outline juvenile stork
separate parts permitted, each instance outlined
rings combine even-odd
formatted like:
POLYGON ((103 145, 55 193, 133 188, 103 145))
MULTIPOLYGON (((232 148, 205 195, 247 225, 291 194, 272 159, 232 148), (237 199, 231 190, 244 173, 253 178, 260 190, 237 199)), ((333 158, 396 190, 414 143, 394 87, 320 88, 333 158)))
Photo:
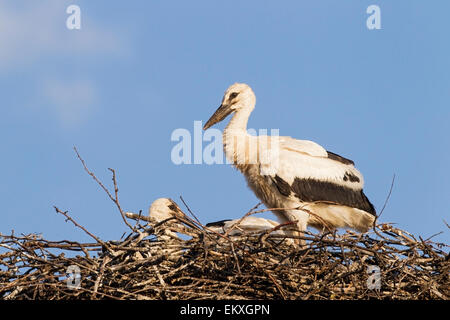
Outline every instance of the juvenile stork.
POLYGON ((235 113, 223 133, 223 145, 226 157, 245 177, 250 188, 255 194, 278 218, 283 223, 291 221, 297 225, 298 231, 303 232, 309 226, 319 229, 351 228, 361 232, 367 231, 374 223, 376 212, 374 207, 363 192, 363 176, 354 166, 354 162, 336 154, 311 141, 294 139, 290 137, 250 136, 247 132, 248 119, 255 106, 256 98, 252 90, 247 84, 235 83, 226 90, 220 106, 204 125, 204 130, 223 120, 230 114, 235 113))
POLYGON ((172 199, 168 198, 159 198, 154 201, 151 205, 148 210, 148 217, 138 215, 138 214, 130 212, 126 212, 125 215, 129 218, 136 220, 142 220, 150 222, 156 224, 168 219, 176 217, 182 217, 185 215, 179 207, 172 199))
POLYGON ((154 201, 149 208, 148 212, 148 216, 142 216, 138 214, 130 212, 125 212, 125 216, 131 219, 137 220, 141 220, 149 222, 153 224, 153 225, 157 225, 165 221, 165 220, 172 219, 170 222, 164 230, 164 234, 161 239, 166 240, 172 238, 178 238, 175 232, 171 230, 170 226, 175 225, 175 226, 179 225, 176 219, 173 219, 177 217, 183 218, 185 215, 179 207, 172 199, 168 198, 159 198, 154 201))

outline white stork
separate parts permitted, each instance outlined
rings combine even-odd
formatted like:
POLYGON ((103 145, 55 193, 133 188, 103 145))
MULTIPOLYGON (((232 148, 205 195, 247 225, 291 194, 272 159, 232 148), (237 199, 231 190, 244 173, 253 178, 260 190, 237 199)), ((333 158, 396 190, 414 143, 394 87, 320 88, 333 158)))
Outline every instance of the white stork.
POLYGON ((248 119, 255 106, 256 98, 252 90, 247 84, 235 83, 226 90, 221 105, 204 125, 204 130, 223 120, 230 114, 235 113, 223 133, 223 144, 226 157, 245 177, 249 186, 260 200, 279 218, 280 222, 296 221, 297 229, 302 233, 309 225, 319 229, 350 228, 364 233, 373 225, 376 215, 375 209, 363 192, 363 176, 354 166, 353 161, 326 150, 321 146, 309 140, 298 140, 288 137, 252 136, 247 133, 247 125, 248 119))
MULTIPOLYGON (((149 208, 148 213, 148 217, 139 215, 135 213, 130 212, 126 212, 125 215, 129 218, 136 220, 142 220, 157 224, 171 218, 178 217, 183 217, 185 215, 176 203, 172 199, 168 198, 159 198, 154 201, 149 208)), ((170 230, 170 228, 165 228, 164 231, 165 236, 161 237, 164 240, 171 238, 179 238, 174 231, 170 230)), ((177 224, 175 219, 171 224, 177 224)))
POLYGON ((138 215, 138 214, 130 212, 126 212, 125 215, 129 218, 136 220, 142 220, 155 223, 155 224, 174 217, 183 217, 184 214, 177 204, 173 200, 169 198, 159 198, 154 201, 151 205, 148 210, 148 217, 138 215))

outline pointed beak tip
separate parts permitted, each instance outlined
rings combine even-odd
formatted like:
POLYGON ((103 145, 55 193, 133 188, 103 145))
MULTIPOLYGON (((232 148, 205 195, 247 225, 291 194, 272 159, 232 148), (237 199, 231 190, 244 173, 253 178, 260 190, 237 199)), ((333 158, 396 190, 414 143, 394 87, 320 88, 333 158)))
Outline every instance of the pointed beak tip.
POLYGON ((228 116, 229 114, 233 112, 234 111, 228 107, 230 106, 222 104, 221 105, 211 117, 205 124, 203 127, 203 131, 208 129, 228 116))

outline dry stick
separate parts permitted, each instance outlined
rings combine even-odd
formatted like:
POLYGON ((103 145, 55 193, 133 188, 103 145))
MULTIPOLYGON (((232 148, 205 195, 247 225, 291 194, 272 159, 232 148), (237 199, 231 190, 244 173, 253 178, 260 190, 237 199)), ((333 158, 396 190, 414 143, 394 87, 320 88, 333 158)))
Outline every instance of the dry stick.
POLYGON ((113 197, 109 191, 103 184, 95 175, 94 173, 89 170, 85 162, 80 155, 76 147, 73 147, 74 151, 75 151, 78 158, 81 162, 85 170, 99 185, 105 192, 111 200, 115 203, 121 214, 123 220, 126 225, 133 231, 135 231, 133 227, 129 224, 125 217, 125 214, 122 209, 119 202, 118 197, 118 188, 116 178, 116 174, 114 169, 108 168, 112 173, 112 181, 113 179, 115 197, 113 197))
POLYGON ((90 236, 98 242, 110 250, 111 250, 107 244, 93 234, 91 233, 82 226, 80 225, 72 218, 67 214, 68 211, 63 212, 58 208, 55 205, 54 208, 55 209, 57 213, 59 213, 63 215, 77 227, 81 229, 90 236))
POLYGON ((148 222, 152 222, 152 218, 151 218, 147 216, 142 216, 141 213, 142 210, 141 209, 139 214, 138 214, 130 212, 126 212, 125 214, 127 218, 133 219, 138 221, 140 220, 148 222))
POLYGON ((235 259, 238 271, 238 274, 241 275, 241 271, 239 263, 239 261, 235 252, 233 243, 231 243, 231 247, 233 255, 235 259))
POLYGON ((107 169, 110 170, 112 172, 113 176, 112 178, 114 186, 115 198, 113 201, 116 205, 118 209, 119 210, 123 220, 128 227, 133 231, 135 231, 134 227, 129 224, 125 217, 125 214, 120 205, 118 197, 118 188, 116 178, 116 174, 114 169, 110 168, 107 169))
POLYGON ((142 210, 139 210, 139 213, 136 220, 135 227, 134 225, 133 230, 137 230, 138 227, 143 227, 140 225, 140 221, 139 220, 141 219, 142 215, 142 210))
POLYGON ((87 167, 84 160, 81 157, 76 147, 73 147, 73 148, 76 153, 78 158, 81 162, 85 170, 100 186, 107 194, 112 201, 114 201, 114 199, 107 188, 103 185, 101 181, 97 179, 97 178, 87 167))
POLYGON ((386 238, 380 234, 377 230, 377 226, 376 223, 378 219, 381 215, 386 207, 391 195, 393 188, 395 180, 395 175, 394 173, 392 180, 388 195, 387 196, 383 206, 379 214, 375 218, 373 224, 373 229, 376 234, 381 238, 386 238))
POLYGON ((98 291, 99 285, 101 280, 102 280, 104 273, 106 264, 111 261, 111 258, 107 256, 105 256, 103 261, 100 267, 99 274, 98 274, 94 284, 94 288, 93 292, 91 296, 91 300, 95 298, 98 291))
MULTIPOLYGON (((152 266, 157 276, 159 281, 163 288, 161 292, 161 294, 165 295, 164 290, 166 286, 166 284, 156 264, 152 264, 154 265, 152 266)), ((151 253, 149 251, 149 256, 152 257, 151 253)))
POLYGON ((376 218, 374 222, 374 226, 377 219, 378 221, 378 219, 381 215, 385 209, 390 198, 393 188, 395 180, 396 175, 394 173, 392 180, 388 195, 387 196, 383 206, 380 212, 376 218))
POLYGON ((230 232, 236 228, 246 217, 254 213, 252 212, 257 209, 262 203, 260 202, 251 209, 242 217, 227 230, 224 234, 226 236, 228 236, 230 232))
POLYGON ((424 240, 426 242, 430 240, 434 237, 443 233, 443 231, 439 231, 441 232, 436 233, 424 240))
POLYGON ((450 229, 450 226, 445 220, 444 218, 443 221, 444 223, 447 227, 448 228, 450 229))
MULTIPOLYGON (((190 208, 184 200, 182 196, 180 194, 180 198, 183 203, 187 209, 189 213, 193 216, 196 221, 194 221, 187 216, 184 212, 182 212, 189 222, 194 224, 193 225, 196 227, 195 223, 199 226, 204 230, 206 230, 217 235, 222 236, 222 235, 215 231, 210 229, 203 225, 190 208)), ((180 220, 184 222, 182 219, 178 219, 180 220)), ((226 236, 225 239, 227 239, 229 240, 226 236)), ((207 235, 209 236, 208 233, 207 235)))
POLYGON ((196 216, 191 210, 184 200, 182 196, 180 194, 180 198, 183 203, 187 209, 190 214, 194 217, 197 223, 201 226, 202 226, 201 222, 200 221, 196 216))
MULTIPOLYGON (((287 221, 289 222, 282 223, 270 229, 268 229, 264 231, 258 236, 258 240, 261 241, 265 241, 266 238, 270 236, 273 237, 274 235, 270 233, 272 233, 278 230, 283 228, 283 227, 296 224, 296 221, 287 221)), ((292 239, 293 237, 287 234, 283 236, 282 237, 280 243, 282 243, 286 238, 290 238, 292 239)))

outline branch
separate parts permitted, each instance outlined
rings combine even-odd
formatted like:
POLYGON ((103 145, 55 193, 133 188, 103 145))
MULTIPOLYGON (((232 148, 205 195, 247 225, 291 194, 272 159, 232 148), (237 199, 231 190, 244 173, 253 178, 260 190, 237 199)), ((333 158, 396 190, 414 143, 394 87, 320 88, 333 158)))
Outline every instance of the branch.
POLYGON ((374 222, 374 226, 376 221, 380 217, 386 207, 387 204, 390 198, 393 188, 395 180, 395 175, 394 173, 392 180, 388 195, 382 208, 379 214, 376 218, 374 222))
POLYGON ((78 224, 75 220, 68 215, 67 211, 63 211, 58 208, 55 205, 54 208, 56 212, 61 214, 66 217, 66 221, 68 220, 72 222, 75 226, 81 229, 87 234, 99 243, 105 247, 109 250, 110 250, 109 246, 104 242, 86 229, 82 226, 78 224))
POLYGON ((118 198, 118 189, 115 170, 110 168, 108 168, 112 173, 112 178, 114 186, 114 198, 112 195, 109 191, 103 184, 95 175, 94 173, 89 170, 85 162, 80 155, 76 147, 73 148, 76 153, 78 158, 81 162, 85 170, 99 185, 105 192, 108 196, 115 204, 120 212, 122 218, 125 224, 133 231, 135 231, 135 228, 129 224, 125 217, 126 216, 120 205, 118 198))

